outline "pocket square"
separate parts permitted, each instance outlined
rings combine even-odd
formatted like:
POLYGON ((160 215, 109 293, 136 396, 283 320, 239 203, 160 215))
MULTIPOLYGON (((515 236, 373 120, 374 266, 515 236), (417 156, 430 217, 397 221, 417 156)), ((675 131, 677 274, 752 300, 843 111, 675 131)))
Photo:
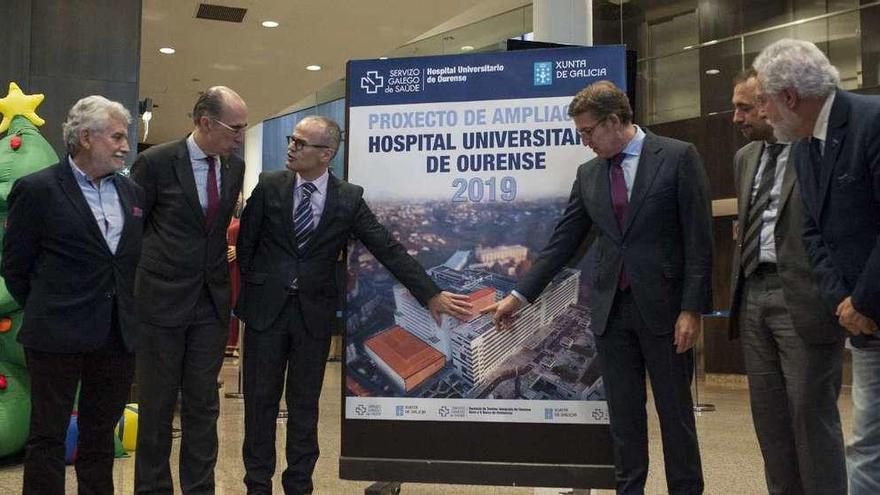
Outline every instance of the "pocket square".
POLYGON ((132 215, 135 217, 142 217, 143 215, 143 211, 140 207, 134 206, 132 208, 132 215))
POLYGON ((856 181, 856 178, 851 175, 847 173, 844 173, 836 178, 837 181, 839 185, 847 185, 852 183, 856 181))

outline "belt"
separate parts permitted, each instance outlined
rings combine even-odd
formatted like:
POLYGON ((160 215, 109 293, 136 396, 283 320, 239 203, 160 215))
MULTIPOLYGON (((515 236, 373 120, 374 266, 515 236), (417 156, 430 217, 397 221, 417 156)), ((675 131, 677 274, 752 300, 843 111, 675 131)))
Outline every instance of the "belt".
POLYGON ((753 274, 755 276, 763 276, 777 273, 777 264, 772 262, 760 262, 756 268, 753 274))

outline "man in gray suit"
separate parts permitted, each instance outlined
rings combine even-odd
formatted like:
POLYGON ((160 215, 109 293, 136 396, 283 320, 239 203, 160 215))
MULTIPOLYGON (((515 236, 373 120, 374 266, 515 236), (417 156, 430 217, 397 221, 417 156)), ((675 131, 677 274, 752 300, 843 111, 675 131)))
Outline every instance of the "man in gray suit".
POLYGON ((789 164, 790 144, 775 141, 773 130, 756 103, 757 74, 752 69, 737 78, 732 101, 735 109, 733 121, 751 142, 740 149, 735 156, 735 178, 737 190, 739 234, 732 265, 730 337, 740 337, 748 376, 753 420, 764 460, 768 493, 775 494, 820 493, 846 493, 846 475, 841 425, 837 402, 841 385, 844 330, 836 323, 831 312, 816 310, 824 306, 802 241, 804 214, 795 167, 789 164))
POLYGON ((645 379, 649 376, 661 426, 668 492, 672 494, 702 494, 703 482, 690 390, 693 361, 692 347, 700 329, 700 314, 711 308, 712 228, 707 176, 693 144, 655 135, 633 124, 631 107, 625 93, 608 81, 595 82, 578 93, 568 109, 583 143, 598 155, 579 167, 567 207, 548 243, 511 295, 488 308, 502 329, 518 309, 537 298, 556 273, 572 260, 592 228, 596 234, 597 264, 593 270, 592 319, 609 407, 618 494, 643 494, 648 470, 648 447, 645 379))

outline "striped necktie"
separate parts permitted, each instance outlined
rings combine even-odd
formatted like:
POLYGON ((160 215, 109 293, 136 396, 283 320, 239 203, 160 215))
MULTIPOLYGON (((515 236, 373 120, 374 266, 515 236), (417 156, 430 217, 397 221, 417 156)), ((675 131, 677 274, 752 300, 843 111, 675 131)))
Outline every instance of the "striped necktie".
POLYGON ((295 236, 298 249, 302 250, 309 241, 314 230, 314 216, 310 198, 312 194, 317 190, 316 186, 310 182, 304 182, 301 187, 301 198, 299 203, 294 212, 294 218, 295 236))
POLYGON ((760 178, 756 174, 754 181, 760 180, 757 192, 750 204, 743 237, 742 266, 746 277, 750 276, 758 266, 760 257, 760 233, 763 222, 763 214, 770 203, 770 194, 774 184, 778 165, 778 157, 786 145, 774 143, 766 146, 765 151, 767 159, 760 178))

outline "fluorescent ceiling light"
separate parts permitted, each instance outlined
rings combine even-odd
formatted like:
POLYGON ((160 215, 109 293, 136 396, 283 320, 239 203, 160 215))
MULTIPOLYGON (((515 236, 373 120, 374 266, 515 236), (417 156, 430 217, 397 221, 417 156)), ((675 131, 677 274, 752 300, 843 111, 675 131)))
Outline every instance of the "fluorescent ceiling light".
POLYGON ((275 21, 267 20, 261 23, 262 26, 268 28, 275 28, 279 26, 279 23, 275 21))
POLYGON ((177 51, 173 48, 169 47, 163 47, 159 49, 160 53, 169 55, 173 54, 177 51))
POLYGON ((319 71, 323 68, 319 65, 308 65, 307 67, 306 65, 306 70, 311 71, 319 71))

